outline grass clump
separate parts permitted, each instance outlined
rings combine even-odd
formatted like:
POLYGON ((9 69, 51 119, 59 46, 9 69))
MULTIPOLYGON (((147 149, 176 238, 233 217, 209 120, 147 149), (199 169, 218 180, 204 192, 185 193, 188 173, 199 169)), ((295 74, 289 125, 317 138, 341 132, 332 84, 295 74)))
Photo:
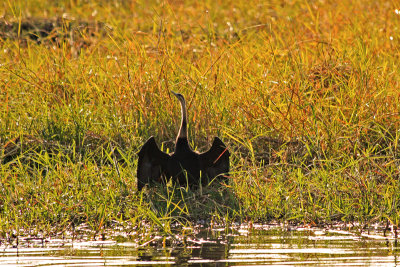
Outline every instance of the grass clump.
POLYGON ((146 240, 150 238, 145 229, 160 229, 169 235, 173 224, 187 225, 196 220, 227 222, 236 220, 283 221, 320 224, 341 221, 368 224, 387 221, 395 226, 399 225, 399 158, 398 154, 399 120, 397 29, 400 21, 395 4, 380 1, 304 2, 277 1, 266 4, 244 1, 206 1, 201 3, 105 1, 17 1, 1 3, 0 49, 3 59, 0 66, 0 141, 2 145, 0 175, 0 238, 6 238, 17 233, 61 233, 85 225, 97 234, 119 225, 135 239, 146 240), (227 185, 206 188, 200 193, 177 188, 158 188, 136 194, 136 153, 149 135, 154 135, 164 151, 172 151, 179 121, 179 107, 171 97, 169 90, 180 91, 188 100, 191 144, 199 151, 206 150, 214 135, 221 136, 232 152, 230 181, 227 185))

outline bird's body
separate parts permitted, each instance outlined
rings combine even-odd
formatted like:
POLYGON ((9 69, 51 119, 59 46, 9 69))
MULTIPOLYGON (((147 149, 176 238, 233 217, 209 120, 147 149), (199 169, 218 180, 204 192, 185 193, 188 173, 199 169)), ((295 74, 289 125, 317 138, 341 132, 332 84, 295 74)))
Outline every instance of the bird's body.
POLYGON ((184 98, 181 94, 177 94, 173 92, 180 101, 181 105, 182 118, 181 125, 175 144, 175 151, 170 155, 163 152, 157 147, 154 137, 150 137, 148 141, 144 144, 139 153, 139 157, 137 174, 138 180, 138 190, 141 190, 146 184, 150 184, 154 181, 161 182, 164 178, 168 179, 170 178, 181 185, 188 185, 191 187, 195 187, 200 184, 205 185, 209 183, 211 179, 221 174, 229 173, 229 152, 223 142, 216 136, 210 150, 204 153, 197 153, 191 149, 188 140, 186 104, 184 98))
POLYGON ((189 184, 193 184, 200 179, 200 173, 199 154, 191 150, 189 145, 187 139, 179 138, 177 141, 175 151, 170 158, 170 176, 175 178, 179 184, 186 184, 187 181, 189 184))

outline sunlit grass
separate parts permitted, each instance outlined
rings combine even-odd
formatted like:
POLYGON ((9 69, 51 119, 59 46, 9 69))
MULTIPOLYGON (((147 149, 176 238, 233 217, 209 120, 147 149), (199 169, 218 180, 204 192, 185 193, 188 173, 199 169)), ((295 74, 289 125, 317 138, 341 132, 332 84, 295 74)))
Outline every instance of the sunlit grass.
POLYGON ((1 35, 0 48, 0 143, 4 146, 0 171, 0 238, 27 230, 32 233, 56 234, 85 224, 96 234, 120 224, 135 238, 150 239, 147 227, 155 227, 165 234, 170 234, 172 224, 187 226, 198 220, 229 223, 242 220, 269 221, 274 220, 316 224, 337 221, 371 223, 388 221, 394 225, 399 225, 399 115, 398 30, 400 22, 395 3, 370 1, 318 2, 273 1, 269 4, 244 1, 207 1, 202 3, 105 1, 17 1, 1 3, 3 22, 14 23, 14 28, 1 35), (173 187, 150 189, 141 193, 136 192, 136 153, 147 138, 153 134, 164 151, 172 151, 179 121, 179 107, 169 90, 183 93, 188 100, 190 143, 199 151, 207 150, 214 135, 220 136, 232 152, 229 183, 193 192, 173 187), (33 40, 21 25, 39 18, 53 22, 55 27, 49 36, 33 40))

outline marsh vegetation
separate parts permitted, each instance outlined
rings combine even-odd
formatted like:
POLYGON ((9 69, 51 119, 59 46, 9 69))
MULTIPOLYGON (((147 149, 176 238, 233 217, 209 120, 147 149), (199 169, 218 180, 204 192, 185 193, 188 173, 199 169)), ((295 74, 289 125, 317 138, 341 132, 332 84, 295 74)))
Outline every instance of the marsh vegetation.
POLYGON ((0 172, 0 240, 10 240, 20 235, 37 235, 48 236, 74 230, 83 224, 92 230, 92 237, 98 238, 105 231, 121 226, 129 237, 142 243, 152 239, 152 229, 169 235, 172 225, 188 226, 197 221, 229 224, 236 221, 275 221, 314 225, 323 225, 335 222, 359 223, 360 229, 376 222, 390 226, 396 231, 400 219, 399 142, 399 48, 400 7, 389 1, 272 1, 268 3, 243 1, 209 1, 185 3, 178 1, 30 1, 14 0, 0 3, 0 142, 2 146, 0 172), (170 185, 136 193, 137 151, 152 134, 164 152, 172 152, 177 131, 179 108, 170 94, 171 89, 186 95, 191 146, 197 151, 206 151, 214 136, 219 136, 231 151, 229 179, 226 183, 214 183, 199 190, 191 190, 170 185))

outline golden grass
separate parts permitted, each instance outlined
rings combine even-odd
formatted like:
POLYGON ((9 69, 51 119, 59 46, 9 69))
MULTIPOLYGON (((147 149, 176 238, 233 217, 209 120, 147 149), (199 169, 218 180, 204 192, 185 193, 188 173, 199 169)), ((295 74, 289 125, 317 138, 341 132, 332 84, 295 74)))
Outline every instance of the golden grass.
MULTIPOLYGON (((170 89, 184 94, 189 102, 189 132, 193 147, 205 151, 214 135, 221 136, 233 153, 230 192, 221 207, 210 205, 210 212, 222 218, 227 214, 234 219, 269 220, 273 219, 312 222, 336 220, 369 222, 387 220, 398 225, 398 165, 399 94, 398 51, 400 19, 397 2, 371 1, 273 1, 269 3, 258 1, 56 1, 29 1, 15 0, 0 4, 2 17, 0 30, 11 24, 13 29, 1 33, 0 98, 0 143, 5 144, 17 136, 32 136, 39 141, 36 147, 30 147, 1 166, 2 182, 0 196, 14 204, 0 200, 1 229, 14 230, 22 219, 26 228, 39 224, 48 204, 44 203, 34 213, 40 219, 29 221, 20 218, 19 211, 27 202, 18 200, 18 196, 43 195, 45 190, 59 193, 42 198, 57 202, 62 191, 69 192, 71 200, 64 219, 54 219, 63 227, 71 226, 71 221, 89 222, 96 217, 102 227, 104 221, 112 222, 118 214, 120 222, 133 221, 133 226, 144 218, 179 218, 183 216, 196 219, 199 210, 188 208, 188 202, 177 200, 182 209, 177 216, 175 210, 162 212, 164 201, 150 208, 142 196, 135 196, 136 153, 144 140, 153 134, 166 151, 172 148, 180 118, 177 102, 171 97, 170 89), (97 189, 90 195, 91 201, 81 199, 67 187, 66 177, 71 177, 70 187, 74 188, 82 178, 90 186, 118 184, 97 202, 97 189), (47 37, 31 38, 38 32, 34 29, 24 30, 24 23, 29 22, 40 28, 44 20, 55 26, 47 37), (91 202, 96 208, 103 201, 114 203, 97 215, 92 214, 91 202), (52 180, 53 185, 27 189, 42 179, 52 180), (227 212, 226 204, 233 198, 239 200, 227 212), (46 143, 58 148, 58 152, 48 151, 46 143), (118 149, 117 162, 111 152, 118 149), (79 205, 82 210, 71 213, 79 205)), ((146 200, 159 203, 156 196, 146 200)))

